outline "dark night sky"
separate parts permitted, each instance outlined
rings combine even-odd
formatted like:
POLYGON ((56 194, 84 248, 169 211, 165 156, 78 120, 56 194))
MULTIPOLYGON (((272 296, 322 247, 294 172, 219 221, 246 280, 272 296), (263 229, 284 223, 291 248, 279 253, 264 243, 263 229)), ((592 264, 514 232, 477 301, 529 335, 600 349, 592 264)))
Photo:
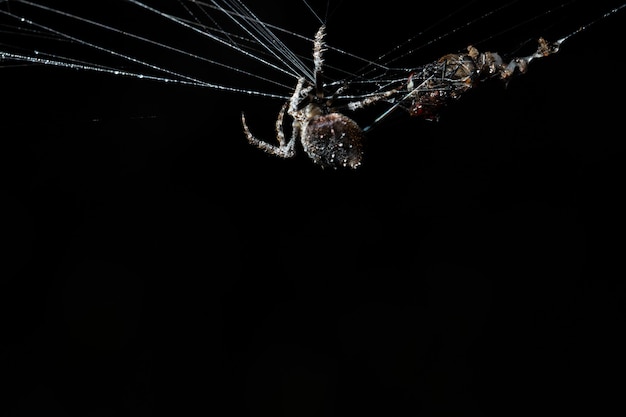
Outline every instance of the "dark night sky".
MULTIPOLYGON (((6 211, 2 235, 8 244, 0 293, 3 319, 0 373, 9 386, 1 405, 10 415, 121 416, 181 415, 199 406, 199 414, 267 416, 402 415, 560 415, 580 410, 596 414, 618 404, 624 390, 609 379, 624 372, 622 332, 625 324, 623 181, 625 147, 621 132, 624 89, 618 55, 624 11, 568 41, 558 55, 533 63, 529 73, 507 84, 485 84, 443 111, 439 123, 420 121, 398 113, 369 133, 365 164, 357 171, 320 170, 300 150, 292 161, 269 156, 247 144, 240 127, 240 111, 245 110, 258 134, 271 139, 280 102, 86 73, 34 67, 2 68, 2 200, 6 211)), ((424 11, 384 8, 376 29, 356 35, 353 26, 373 11, 343 8, 346 24, 328 27, 335 39, 350 39, 354 48, 402 35, 396 16, 424 11)))

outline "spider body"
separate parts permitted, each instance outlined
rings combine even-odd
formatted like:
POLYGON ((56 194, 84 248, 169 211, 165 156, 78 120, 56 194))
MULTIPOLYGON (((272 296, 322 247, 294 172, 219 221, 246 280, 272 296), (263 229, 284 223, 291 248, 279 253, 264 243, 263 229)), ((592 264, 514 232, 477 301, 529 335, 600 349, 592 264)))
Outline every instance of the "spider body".
POLYGON ((313 116, 306 122, 301 139, 304 150, 313 161, 325 168, 349 167, 354 169, 360 166, 362 162, 365 137, 363 132, 356 122, 341 113, 333 112, 326 114, 321 114, 313 116))
POLYGON ((303 77, 299 82, 292 97, 289 102, 284 104, 279 113, 276 125, 276 133, 279 145, 275 146, 260 140, 252 135, 242 113, 242 122, 247 139, 250 143, 271 154, 284 158, 289 158, 295 156, 296 150, 296 143, 299 139, 303 149, 313 162, 324 168, 348 168, 357 169, 361 164, 363 159, 365 136, 362 130, 356 122, 343 114, 334 111, 316 96, 310 97, 312 86, 304 87, 306 81, 303 77), (285 111, 292 119, 292 136, 290 140, 286 141, 283 129, 285 111), (301 107, 307 101, 311 101, 301 107))

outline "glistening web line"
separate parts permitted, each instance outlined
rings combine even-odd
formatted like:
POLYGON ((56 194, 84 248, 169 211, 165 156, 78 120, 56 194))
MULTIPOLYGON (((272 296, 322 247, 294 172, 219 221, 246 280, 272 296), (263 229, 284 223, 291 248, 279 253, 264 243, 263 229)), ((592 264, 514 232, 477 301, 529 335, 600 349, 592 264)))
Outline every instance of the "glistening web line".
MULTIPOLYGON (((158 47, 168 53, 179 54, 236 73, 240 76, 276 85, 288 91, 293 88, 294 82, 278 81, 278 77, 270 75, 263 76, 235 65, 230 65, 208 57, 210 50, 201 54, 135 33, 128 29, 123 29, 38 2, 23 0, 5 1, 5 5, 13 7, 0 11, 5 16, 18 21, 18 30, 23 32, 36 30, 54 40, 84 47, 76 50, 76 56, 67 56, 40 48, 20 51, 4 50, 4 58, 32 63, 106 72, 117 75, 132 76, 165 82, 174 82, 216 89, 284 99, 289 95, 257 91, 249 88, 244 89, 202 79, 196 76, 191 76, 184 70, 175 71, 165 66, 153 63, 149 57, 141 58, 113 47, 107 47, 86 39, 93 32, 94 36, 114 34, 127 41, 132 40, 158 47), (114 69, 113 65, 86 61, 80 54, 83 49, 93 49, 104 55, 117 57, 132 64, 138 64, 143 70, 129 70, 123 63, 114 69), (66 31, 65 21, 80 24, 80 32, 73 34, 66 31), (154 70, 159 75, 149 74, 145 70, 154 70), (44 22, 37 20, 29 15, 35 15, 44 22), (16 4, 27 9, 18 9, 16 4)), ((313 38, 278 28, 262 21, 248 8, 239 1, 207 2, 180 0, 169 2, 183 6, 176 14, 152 7, 146 2, 134 0, 116 2, 140 8, 168 21, 182 29, 221 45, 254 60, 295 80, 301 77, 313 80, 311 59, 308 53, 313 38), (306 42, 306 52, 298 56, 273 33, 278 31, 306 42), (235 23, 235 33, 226 31, 217 22, 224 17, 235 23), (199 15, 209 17, 212 26, 201 21, 199 15), (202 13, 196 14, 191 10, 192 6, 202 13), (220 12, 215 16, 212 12, 220 12)), ((335 70, 338 76, 325 75, 329 82, 345 79, 364 79, 364 75, 360 75, 329 64, 325 68, 335 70)), ((344 58, 349 57, 383 71, 389 68, 376 62, 327 46, 344 58)), ((313 7, 305 1, 306 9, 312 11, 313 7)), ((321 20, 315 13, 315 20, 321 20)))
MULTIPOLYGON (((285 99, 287 95, 258 91, 247 88, 240 88, 203 80, 197 77, 192 77, 181 71, 175 71, 117 50, 85 39, 90 31, 101 31, 118 35, 123 39, 136 41, 155 46, 168 52, 183 55, 198 61, 227 69, 234 73, 281 87, 288 91, 292 86, 276 81, 274 77, 264 77, 236 66, 226 64, 180 48, 93 20, 64 11, 27 1, 12 1, 11 4, 16 3, 34 8, 52 15, 82 24, 84 28, 77 36, 51 26, 55 23, 59 26, 59 21, 52 19, 52 24, 42 24, 17 11, 15 7, 5 10, 0 8, 0 14, 20 22, 14 32, 21 36, 21 41, 27 31, 44 34, 57 45, 63 43, 97 51, 101 55, 120 58, 124 61, 144 67, 144 71, 135 71, 94 62, 88 62, 81 59, 52 52, 47 52, 39 48, 33 49, 15 47, 10 50, 3 48, 0 56, 6 61, 19 61, 37 64, 87 70, 146 79, 169 83, 176 83, 214 89, 267 97, 285 99), (165 75, 155 75, 145 72, 146 68, 165 75)), ((221 34, 224 38, 212 34, 208 27, 204 26, 195 27, 181 18, 163 13, 157 13, 177 25, 220 43, 246 56, 251 57, 267 66, 287 74, 292 78, 297 75, 263 59, 260 53, 247 51, 241 44, 225 41, 233 38, 226 32, 221 34)), ((127 2, 137 5, 139 2, 127 2)))
MULTIPOLYGON (((197 87, 282 100, 289 100, 297 79, 304 78, 312 83, 315 79, 311 54, 312 37, 267 22, 240 0, 209 1, 175 0, 164 2, 129 0, 90 2, 88 8, 47 1, 1 0, 0 14, 5 20, 0 49, 0 56, 4 62, 63 67, 197 87), (145 32, 134 23, 148 19, 155 26, 145 32), (123 18, 128 12, 143 19, 123 18), (186 41, 176 42, 174 36, 179 36, 186 41)), ((483 44, 549 17, 560 9, 568 10, 579 1, 572 0, 549 5, 507 22, 501 13, 519 8, 523 2, 514 0, 494 8, 478 0, 473 0, 455 8, 441 17, 435 16, 424 29, 416 28, 410 36, 396 46, 387 47, 383 53, 372 52, 373 60, 326 43, 323 85, 337 101, 362 100, 395 88, 429 61, 417 55, 441 43, 438 54, 458 52, 470 44, 483 44), (463 41, 449 42, 457 47, 451 50, 443 42, 455 37, 463 41)), ((302 1, 300 10, 292 17, 318 25, 323 22, 329 23, 330 30, 346 22, 334 20, 337 5, 326 1, 320 7, 312 1, 302 1)), ((527 36, 509 46, 509 52, 530 41, 534 42, 536 36, 527 36)), ((602 20, 622 9, 622 4, 600 15, 595 21, 602 20)), ((588 27, 590 23, 584 22, 580 27, 569 31, 564 40, 588 27)), ((400 106, 397 101, 382 112, 386 114, 400 106)), ((373 124, 386 117, 381 115, 373 124)), ((349 108, 338 104, 340 110, 349 108)))

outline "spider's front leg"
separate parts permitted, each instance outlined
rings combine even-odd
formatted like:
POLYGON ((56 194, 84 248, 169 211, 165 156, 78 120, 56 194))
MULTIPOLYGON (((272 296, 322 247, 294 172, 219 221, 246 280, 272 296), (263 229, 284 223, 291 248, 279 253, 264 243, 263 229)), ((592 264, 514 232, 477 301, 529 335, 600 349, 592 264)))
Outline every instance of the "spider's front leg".
POLYGON ((244 113, 242 113, 242 121, 244 132, 249 143, 271 154, 284 158, 292 158, 295 154, 295 143, 300 133, 300 124, 296 119, 298 112, 298 106, 303 99, 308 95, 312 88, 311 86, 304 87, 306 79, 300 78, 292 96, 288 102, 283 105, 279 113, 276 123, 276 133, 279 144, 279 146, 272 145, 256 138, 250 131, 246 122, 244 113), (292 136, 289 142, 286 142, 283 127, 284 115, 286 111, 293 119, 292 130, 292 136))
POLYGON ((249 143, 256 146, 270 154, 285 158, 292 158, 295 154, 295 143, 296 131, 293 132, 293 136, 289 142, 286 143, 283 128, 284 115, 287 108, 287 103, 285 103, 280 110, 276 123, 276 133, 279 144, 278 146, 272 145, 264 141, 257 139, 250 131, 246 122, 244 113, 242 113, 242 121, 244 132, 249 143))

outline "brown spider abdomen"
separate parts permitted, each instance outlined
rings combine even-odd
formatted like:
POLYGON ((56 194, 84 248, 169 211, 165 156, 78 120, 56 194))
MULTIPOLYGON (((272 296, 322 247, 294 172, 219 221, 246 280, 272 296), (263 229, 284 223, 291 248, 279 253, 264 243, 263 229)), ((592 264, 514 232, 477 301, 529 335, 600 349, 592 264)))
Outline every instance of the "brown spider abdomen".
POLYGON ((313 116, 307 124, 301 139, 304 150, 314 162, 325 168, 332 168, 349 167, 355 169, 361 165, 363 156, 365 135, 356 122, 340 113, 331 113, 313 116))

